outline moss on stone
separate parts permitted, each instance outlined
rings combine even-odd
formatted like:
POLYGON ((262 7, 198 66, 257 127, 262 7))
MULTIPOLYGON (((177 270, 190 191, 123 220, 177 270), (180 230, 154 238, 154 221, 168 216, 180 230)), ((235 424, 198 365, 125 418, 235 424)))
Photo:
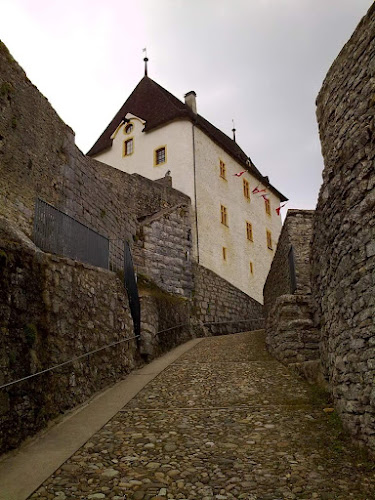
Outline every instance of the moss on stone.
POLYGON ((25 325, 24 330, 25 339, 28 346, 31 347, 36 343, 38 335, 38 331, 36 325, 32 323, 28 323, 30 324, 25 325))
POLYGON ((8 256, 6 252, 2 249, 0 249, 0 268, 5 267, 7 267, 8 263, 8 256))
POLYGON ((120 280, 123 285, 124 283, 124 270, 118 270, 116 271, 116 275, 120 280))
POLYGON ((329 405, 332 403, 332 399, 330 393, 323 387, 319 385, 315 384, 309 384, 310 394, 310 399, 311 403, 315 406, 320 406, 324 407, 329 405))
POLYGON ((16 355, 15 350, 14 352, 13 350, 9 352, 8 357, 10 366, 11 366, 15 365, 17 356, 16 355))
POLYGON ((6 82, 6 81, 2 83, 0 87, 0 96, 7 96, 14 91, 14 89, 13 85, 9 82, 6 82))
POLYGON ((167 292, 162 289, 154 282, 149 278, 143 274, 139 273, 137 283, 139 289, 145 291, 150 295, 157 298, 165 300, 170 303, 179 303, 186 302, 186 298, 174 295, 167 292))

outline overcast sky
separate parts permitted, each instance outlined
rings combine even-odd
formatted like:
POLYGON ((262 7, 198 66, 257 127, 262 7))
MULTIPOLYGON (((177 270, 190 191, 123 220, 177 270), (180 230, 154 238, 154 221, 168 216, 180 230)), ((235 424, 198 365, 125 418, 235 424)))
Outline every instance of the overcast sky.
POLYGON ((198 112, 231 137, 232 117, 237 129, 237 141, 258 168, 290 201, 286 208, 315 208, 323 166, 315 114, 315 100, 328 69, 371 4, 371 0, 139 0, 133 2, 114 0, 107 2, 103 0, 1 0, 0 37, 31 80, 48 99, 64 121, 75 130, 77 146, 86 154, 142 77, 144 69, 142 48, 147 47, 149 62, 149 76, 182 100, 187 91, 196 90, 198 112))

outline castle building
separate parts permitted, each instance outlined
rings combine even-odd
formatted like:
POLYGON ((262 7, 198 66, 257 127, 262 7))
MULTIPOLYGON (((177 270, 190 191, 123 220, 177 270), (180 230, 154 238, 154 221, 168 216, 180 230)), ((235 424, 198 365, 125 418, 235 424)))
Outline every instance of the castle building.
POLYGON ((282 224, 278 208, 287 198, 270 184, 268 177, 264 177, 237 143, 197 113, 196 94, 192 91, 186 94, 184 103, 148 77, 146 73, 119 111, 87 154, 95 159, 131 174, 136 173, 153 180, 159 179, 167 175, 172 175, 174 188, 190 196, 192 203, 192 220, 193 258, 203 266, 213 271, 259 302, 263 302, 263 288, 273 257, 282 224))

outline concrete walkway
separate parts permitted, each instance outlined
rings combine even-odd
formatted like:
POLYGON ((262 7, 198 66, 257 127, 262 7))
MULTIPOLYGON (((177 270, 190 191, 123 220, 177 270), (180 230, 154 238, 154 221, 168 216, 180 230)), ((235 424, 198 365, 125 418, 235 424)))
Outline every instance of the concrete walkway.
POLYGON ((374 463, 342 437, 342 430, 336 414, 331 412, 322 394, 302 381, 266 353, 262 331, 205 339, 173 362, 132 399, 101 429, 97 432, 29 498, 43 500, 85 499, 142 500, 190 499, 203 500, 224 499, 263 500, 296 499, 370 500, 375 498, 375 480, 374 463))

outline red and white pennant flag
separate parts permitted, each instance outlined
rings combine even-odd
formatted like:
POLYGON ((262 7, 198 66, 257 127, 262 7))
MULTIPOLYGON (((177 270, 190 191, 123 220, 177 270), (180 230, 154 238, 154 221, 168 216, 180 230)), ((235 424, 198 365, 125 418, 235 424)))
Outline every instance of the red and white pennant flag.
POLYGON ((267 191, 266 189, 262 189, 262 190, 259 189, 259 185, 253 189, 252 192, 253 194, 262 193, 262 192, 266 193, 267 191))
POLYGON ((281 208, 282 208, 288 203, 283 203, 285 204, 281 205, 275 209, 275 210, 278 216, 279 214, 280 216, 280 212, 281 208))

